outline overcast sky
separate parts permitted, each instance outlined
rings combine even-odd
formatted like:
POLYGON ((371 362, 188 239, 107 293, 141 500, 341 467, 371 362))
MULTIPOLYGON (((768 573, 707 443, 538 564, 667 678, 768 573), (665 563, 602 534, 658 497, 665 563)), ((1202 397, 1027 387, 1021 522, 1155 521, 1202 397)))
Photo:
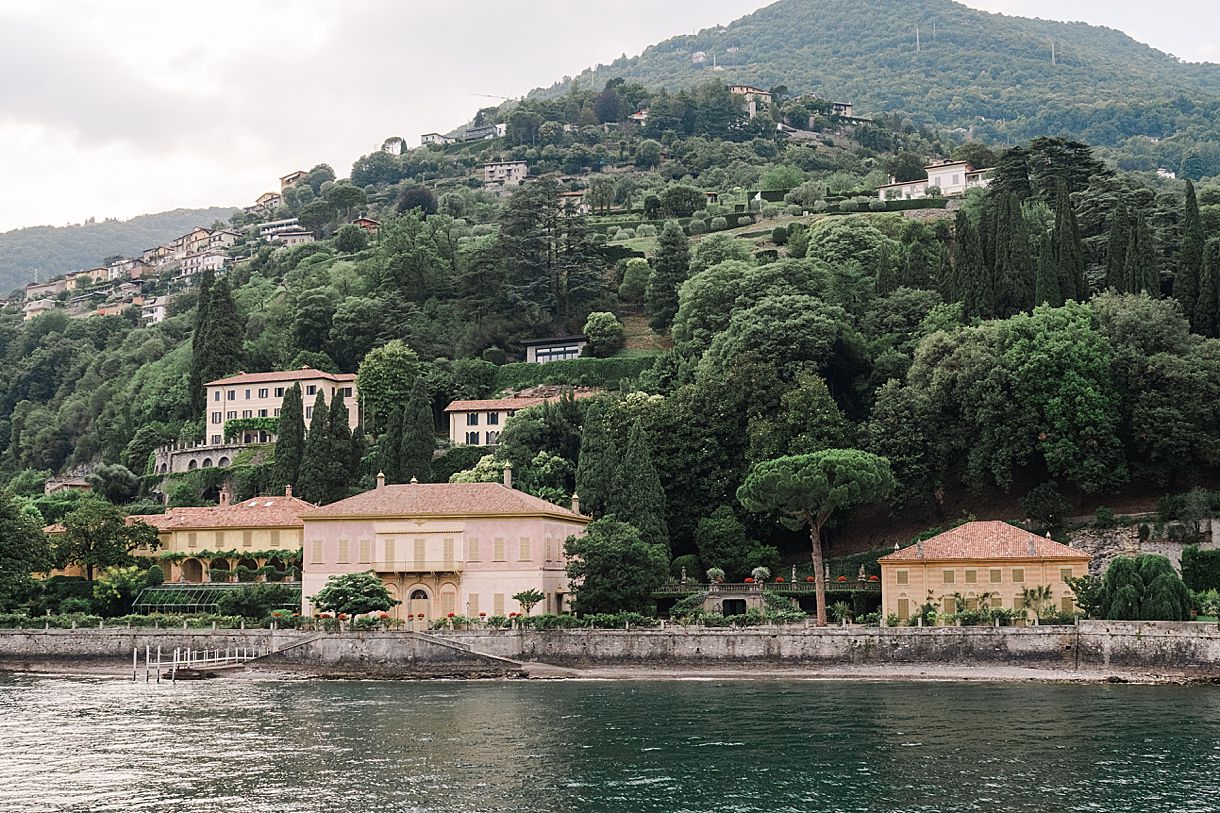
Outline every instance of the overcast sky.
MULTIPOLYGON (((345 177, 353 160, 395 134, 416 145, 419 133, 454 129, 490 100, 473 94, 516 96, 673 35, 727 22, 766 4, 765 0, 538 0, 522 4, 493 0, 347 0, 341 3, 316 0, 214 0, 204 3, 127 0, 0 1, 0 230, 212 205, 247 205, 289 171, 326 161, 345 177)), ((1117 0, 967 0, 968 5, 993 11, 1109 25, 1185 59, 1220 61, 1220 5, 1211 0, 1162 0, 1155 5, 1117 0)))

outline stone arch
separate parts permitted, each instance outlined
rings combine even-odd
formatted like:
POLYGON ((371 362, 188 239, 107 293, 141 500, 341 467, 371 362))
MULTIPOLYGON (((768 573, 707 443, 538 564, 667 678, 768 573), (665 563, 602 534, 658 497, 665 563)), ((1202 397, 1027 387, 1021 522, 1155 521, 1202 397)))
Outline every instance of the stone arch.
POLYGON ((230 466, 230 459, 226 456, 221 456, 217 462, 217 466, 222 468, 230 466))
POLYGON ((420 628, 426 628, 433 616, 431 592, 425 585, 416 584, 406 591, 407 599, 404 603, 406 609, 407 619, 420 628))
POLYGON ((189 470, 195 470, 198 466, 197 461, 193 459, 188 461, 187 468, 189 470))
POLYGON ((237 563, 236 569, 237 575, 239 581, 255 581, 258 575, 259 566, 256 560, 249 558, 242 558, 237 563))
POLYGON ((209 568, 209 577, 212 582, 228 582, 231 578, 231 570, 229 561, 227 559, 219 558, 211 561, 209 568))
POLYGON ((159 471, 163 474, 168 473, 168 466, 165 462, 159 465, 159 471))
POLYGON ((197 559, 193 558, 189 558, 182 561, 180 565, 180 569, 181 579, 186 582, 191 582, 198 583, 203 581, 203 568, 202 563, 197 559))
POLYGON ((391 583, 384 583, 391 601, 396 602, 400 602, 393 605, 390 611, 394 618, 401 620, 405 617, 406 610, 403 604, 399 601, 401 598, 401 592, 397 584, 391 583))
POLYGON ((202 462, 202 468, 209 468, 213 467, 213 460, 209 457, 205 457, 202 462))

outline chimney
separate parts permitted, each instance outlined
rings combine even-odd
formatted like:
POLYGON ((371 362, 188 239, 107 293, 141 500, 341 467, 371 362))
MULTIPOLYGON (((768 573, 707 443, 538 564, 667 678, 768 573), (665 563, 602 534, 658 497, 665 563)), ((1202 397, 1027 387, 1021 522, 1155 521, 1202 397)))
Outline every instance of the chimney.
POLYGON ((581 513, 580 508, 580 498, 578 494, 574 493, 571 499, 571 509, 574 513, 579 514, 581 513))
POLYGON ((219 496, 219 503, 220 507, 227 507, 230 503, 230 494, 228 486, 226 486, 221 489, 219 496))
POLYGON ((503 469, 503 485, 508 488, 513 488, 512 469, 511 463, 505 462, 503 469))
POLYGON ((378 472, 376 479, 376 488, 381 489, 385 487, 385 476, 384 472, 378 472))
POLYGON ((293 496, 293 492, 292 485, 286 485, 284 493, 285 497, 291 498, 293 496))

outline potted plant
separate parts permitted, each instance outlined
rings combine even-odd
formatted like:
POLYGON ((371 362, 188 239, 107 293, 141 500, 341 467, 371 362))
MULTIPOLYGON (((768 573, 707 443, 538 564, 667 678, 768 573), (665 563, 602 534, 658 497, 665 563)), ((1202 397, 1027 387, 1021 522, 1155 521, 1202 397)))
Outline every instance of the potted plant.
POLYGON ((726 575, 724 570, 716 567, 712 567, 707 570, 706 574, 709 582, 715 584, 719 584, 724 582, 726 575))

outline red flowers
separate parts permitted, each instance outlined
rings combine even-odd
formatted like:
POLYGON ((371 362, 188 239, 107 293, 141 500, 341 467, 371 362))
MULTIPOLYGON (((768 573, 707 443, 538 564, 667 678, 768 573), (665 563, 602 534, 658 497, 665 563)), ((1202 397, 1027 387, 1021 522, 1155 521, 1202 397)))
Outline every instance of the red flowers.
POLYGON ((483 618, 487 616, 487 613, 485 612, 480 612, 479 615, 480 618, 483 618))
POLYGON ((837 581, 841 583, 845 583, 847 580, 846 576, 842 575, 840 575, 837 579, 837 581))
POLYGON ((872 582, 877 582, 879 581, 879 577, 877 575, 873 575, 869 577, 869 581, 872 582))
POLYGON ((745 583, 750 584, 754 583, 755 580, 751 577, 746 577, 744 580, 745 583))
POLYGON ((780 583, 784 582, 784 579, 781 575, 780 577, 776 577, 775 582, 780 583))
POLYGON ((508 616, 509 618, 513 618, 517 617, 518 614, 515 612, 510 612, 508 616))
POLYGON ((817 580, 814 576, 810 575, 805 578, 806 583, 813 583, 817 580))
POLYGON ((384 611, 382 611, 378 613, 378 617, 381 619, 387 619, 390 617, 388 612, 384 611))
POLYGON ((451 612, 447 613, 447 618, 451 618, 455 617, 455 613, 451 612))

